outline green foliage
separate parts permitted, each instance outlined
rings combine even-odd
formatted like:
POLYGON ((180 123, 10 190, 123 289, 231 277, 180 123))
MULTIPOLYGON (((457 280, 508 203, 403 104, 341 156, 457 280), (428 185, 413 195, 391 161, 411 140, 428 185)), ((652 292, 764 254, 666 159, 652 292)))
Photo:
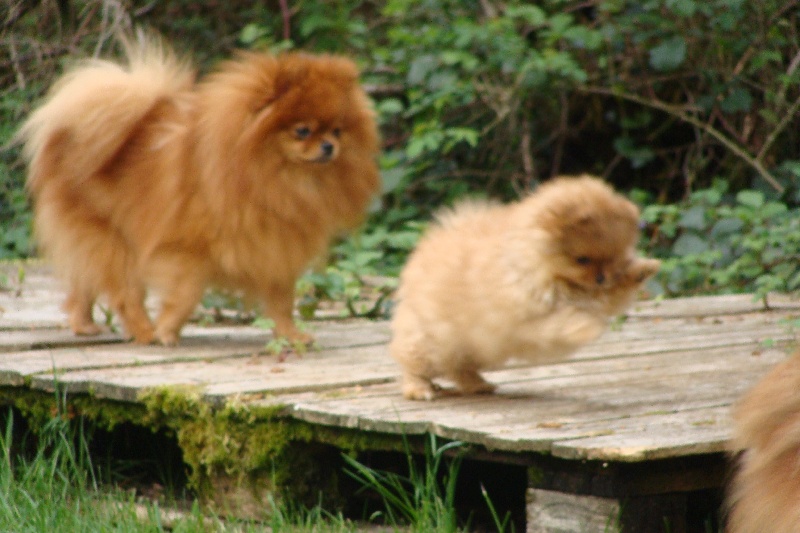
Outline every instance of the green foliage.
POLYGON ((789 209, 784 203, 773 200, 759 190, 742 190, 735 194, 729 191, 726 182, 718 179, 712 188, 694 192, 688 200, 679 204, 649 206, 643 210, 643 218, 650 226, 651 236, 646 245, 648 251, 665 259, 658 279, 664 292, 668 295, 727 292, 752 292, 763 299, 769 291, 796 291, 800 286, 800 208, 789 209))
POLYGON ((382 500, 386 509, 385 519, 393 526, 408 524, 412 532, 427 533, 449 533, 458 531, 454 502, 456 484, 460 462, 459 455, 447 461, 446 454, 463 446, 461 442, 452 442, 439 446, 434 435, 430 435, 426 445, 424 466, 420 469, 415 463, 413 456, 407 449, 407 459, 408 475, 375 470, 346 455, 343 456, 350 469, 345 471, 361 484, 364 489, 375 491, 382 500), (446 464, 448 468, 443 472, 446 464))
POLYGON ((31 251, 32 245, 30 241, 31 225, 31 217, 26 194, 24 188, 24 174, 17 150, 11 146, 11 141, 18 123, 20 122, 25 105, 26 99, 30 98, 31 91, 24 90, 5 93, 0 92, 0 259, 26 257, 31 251))
MULTIPOLYGON (((467 194, 513 198, 550 175, 588 171, 605 176, 621 189, 643 188, 656 203, 646 213, 652 238, 648 246, 667 260, 659 283, 666 294, 796 288, 792 215, 800 196, 800 121, 800 38, 796 5, 779 0, 748 2, 741 0, 604 0, 592 3, 563 0, 479 2, 469 0, 293 1, 287 11, 281 3, 175 1, 110 3, 100 0, 69 0, 62 2, 25 2, 5 24, 0 46, 0 80, 0 144, 8 140, 43 88, 48 86, 68 56, 113 52, 113 32, 136 25, 151 26, 205 64, 239 47, 328 51, 349 54, 363 67, 365 85, 374 100, 385 142, 381 165, 385 192, 366 232, 335 247, 330 262, 301 282, 304 315, 313 317, 329 298, 346 302, 346 314, 380 316, 388 311, 385 297, 392 285, 379 278, 396 274, 420 230, 414 224, 428 219, 434 210, 467 194), (757 193, 764 194, 764 208, 753 208, 757 193), (728 188, 714 184, 714 176, 722 176, 728 188), (774 243, 787 238, 784 248, 774 243)), ((6 147, 0 155, 0 258, 30 254, 28 211, 17 147, 6 147)))
MULTIPOLYGON (((464 443, 456 441, 440 445, 435 435, 428 433, 422 462, 416 460, 405 441, 407 475, 391 471, 379 471, 365 465, 347 455, 342 455, 349 468, 344 471, 361 484, 362 490, 374 492, 383 502, 386 512, 376 513, 371 519, 381 519, 391 526, 404 526, 403 530, 422 533, 452 533, 463 530, 458 527, 455 509, 456 485, 462 458, 465 451, 464 443)), ((500 517, 485 488, 481 486, 482 495, 493 521, 494 531, 501 533, 513 530, 510 512, 500 517)))
POLYGON ((5 430, 0 437, 0 531, 47 533, 51 531, 92 531, 137 533, 170 531, 180 533, 223 532, 227 531, 246 532, 286 531, 343 532, 357 531, 358 527, 338 514, 325 511, 320 505, 308 509, 293 501, 269 502, 273 511, 267 524, 229 519, 223 522, 194 500, 187 503, 188 510, 176 513, 173 509, 164 513, 158 502, 136 498, 135 492, 101 484, 98 480, 97 467, 88 455, 90 435, 82 421, 73 419, 64 410, 55 414, 38 429, 35 442, 30 443, 23 435, 15 434, 13 414, 9 413, 5 430))
MULTIPOLYGON (((267 353, 284 358, 289 354, 293 353, 301 356, 308 352, 309 347, 301 341, 292 341, 284 337, 273 338, 267 342, 265 349, 267 353)), ((275 326, 274 320, 262 317, 258 317, 253 321, 253 325, 260 328, 268 330, 273 330, 275 326)), ((299 323, 297 328, 301 331, 305 331, 306 327, 304 323, 299 323)))
MULTIPOLYGON (((95 476, 95 469, 88 455, 88 438, 83 425, 71 422, 65 412, 60 412, 39 429, 35 443, 29 447, 34 451, 29 456, 20 452, 26 448, 24 435, 14 434, 14 418, 10 412, 4 434, 0 435, 0 530, 20 532, 83 531, 136 532, 158 532, 168 530, 161 522, 159 507, 154 502, 140 506, 146 511, 145 517, 137 515, 137 504, 133 494, 115 488, 102 490, 95 476)), ((196 506, 193 513, 178 521, 169 530, 188 532, 208 531, 209 523, 196 506)))
POLYGON ((313 318, 322 301, 344 302, 345 307, 342 313, 346 316, 357 316, 371 318, 386 317, 390 311, 388 297, 396 287, 396 278, 407 256, 413 249, 423 229, 422 224, 411 222, 403 224, 396 230, 390 230, 388 224, 377 222, 370 225, 363 231, 344 239, 332 248, 329 264, 322 269, 308 273, 299 281, 298 290, 301 296, 299 306, 301 315, 307 319, 313 318))
MULTIPOLYGON (((606 39, 598 61, 583 62, 589 79, 580 92, 607 96, 604 128, 630 140, 630 145, 649 148, 652 155, 647 165, 638 166, 650 177, 673 187, 679 179, 685 192, 710 186, 712 176, 726 176, 733 190, 756 186, 780 191, 797 183, 797 174, 782 171, 781 162, 795 159, 798 140, 797 113, 800 106, 800 71, 794 58, 800 50, 800 41, 796 31, 797 13, 792 4, 776 0, 755 3, 738 0, 655 0, 641 3, 625 0, 599 3, 595 23, 606 39)), ((616 146, 619 156, 636 164, 638 157, 616 146)))
POLYGON ((563 11, 554 1, 535 6, 520 2, 511 2, 500 12, 485 12, 478 3, 455 0, 437 2, 387 1, 382 12, 388 25, 385 42, 371 50, 377 71, 390 73, 385 81, 403 87, 402 98, 388 98, 379 107, 391 136, 386 157, 391 161, 389 194, 396 204, 419 206, 423 216, 429 207, 447 203, 469 191, 480 191, 510 197, 548 173, 536 161, 537 146, 546 145, 552 124, 558 123, 560 93, 586 80, 586 74, 569 48, 572 42, 594 50, 600 43, 599 34, 578 24, 574 16, 563 11))

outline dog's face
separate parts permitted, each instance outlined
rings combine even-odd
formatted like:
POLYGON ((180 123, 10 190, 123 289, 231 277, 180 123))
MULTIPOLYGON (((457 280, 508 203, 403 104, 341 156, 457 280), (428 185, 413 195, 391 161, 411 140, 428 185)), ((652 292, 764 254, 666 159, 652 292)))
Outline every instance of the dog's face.
POLYGON ((612 286, 622 277, 627 276, 627 272, 631 265, 631 253, 639 236, 635 223, 624 219, 599 219, 594 216, 587 216, 575 222, 571 222, 559 230, 560 237, 554 248, 555 253, 552 257, 554 262, 551 267, 558 277, 571 284, 590 290, 603 289, 612 286))
POLYGON ((342 133, 342 126, 335 121, 322 121, 315 119, 311 119, 294 123, 282 132, 279 137, 282 150, 287 159, 294 162, 302 162, 323 164, 334 160, 338 157, 341 145, 340 140, 342 133))
POLYGON ((327 56, 315 57, 302 54, 285 54, 256 72, 263 86, 253 92, 249 106, 254 110, 254 118, 245 137, 252 140, 254 146, 272 153, 279 153, 285 163, 304 165, 322 165, 336 162, 352 147, 375 143, 372 127, 372 115, 365 112, 367 101, 358 84, 358 71, 353 63, 342 58, 327 56))
POLYGON ((544 207, 538 219, 540 226, 549 236, 548 257, 550 271, 560 280, 587 291, 609 290, 619 285, 630 285, 636 277, 643 281, 657 271, 653 263, 644 263, 635 257, 635 247, 639 237, 639 210, 635 205, 598 180, 580 178, 573 180, 558 180, 542 189, 537 201, 544 207))

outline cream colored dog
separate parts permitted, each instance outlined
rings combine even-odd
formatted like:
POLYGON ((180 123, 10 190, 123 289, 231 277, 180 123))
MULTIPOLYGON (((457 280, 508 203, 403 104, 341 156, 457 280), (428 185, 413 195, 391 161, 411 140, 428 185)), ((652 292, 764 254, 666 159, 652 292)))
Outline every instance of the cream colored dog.
POLYGON ((496 387, 483 379, 480 370, 500 366, 514 356, 538 363, 563 357, 602 334, 610 318, 627 308, 641 284, 658 271, 660 261, 636 257, 635 246, 639 236, 639 212, 636 206, 599 179, 587 175, 552 179, 521 201, 507 206, 486 202, 467 202, 441 214, 437 222, 423 238, 402 271, 396 311, 392 323, 393 338, 389 350, 403 369, 402 392, 407 399, 430 400, 436 396, 433 378, 449 377, 463 393, 491 393, 496 387))

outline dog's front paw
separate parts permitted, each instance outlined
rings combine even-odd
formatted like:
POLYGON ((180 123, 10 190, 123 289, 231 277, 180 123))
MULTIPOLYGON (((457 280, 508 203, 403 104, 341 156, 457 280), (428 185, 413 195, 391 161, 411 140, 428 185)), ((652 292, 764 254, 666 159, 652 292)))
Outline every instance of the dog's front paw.
MULTIPOLYGON (((178 331, 157 328, 154 335, 152 335, 149 341, 140 343, 144 344, 155 343, 165 346, 176 346, 179 342, 180 337, 178 331)), ((140 342, 137 338, 135 342, 140 342)))
POLYGON ((403 377, 402 388, 401 386, 403 397, 409 400, 422 401, 433 401, 437 396, 439 389, 434 383, 427 379, 417 376, 407 374, 403 377))
POLYGON ((125 328, 129 339, 136 344, 145 345, 153 343, 156 337, 156 336, 153 326, 142 326, 144 327, 129 328, 125 328))
POLYGON ((294 346, 299 345, 306 346, 311 346, 314 342, 314 337, 308 333, 300 331, 293 323, 292 325, 282 327, 276 326, 273 330, 275 337, 285 339, 289 344, 294 346))
POLYGON ((290 335, 284 337, 293 345, 311 346, 315 340, 313 336, 307 333, 298 331, 294 334, 290 335))
POLYGON ((93 322, 81 322, 80 324, 76 324, 72 323, 70 327, 74 334, 78 336, 95 336, 100 334, 104 332, 104 329, 95 323, 93 322))

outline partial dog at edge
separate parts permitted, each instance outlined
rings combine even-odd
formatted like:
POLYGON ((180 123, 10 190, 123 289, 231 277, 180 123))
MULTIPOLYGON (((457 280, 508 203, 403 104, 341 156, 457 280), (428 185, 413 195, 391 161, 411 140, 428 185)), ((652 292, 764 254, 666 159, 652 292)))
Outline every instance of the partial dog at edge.
POLYGON ((731 446, 736 450, 742 450, 728 496, 729 515, 727 529, 728 533, 795 533, 800 530, 800 353, 772 368, 738 403, 734 412, 734 433, 731 446))
POLYGON ((242 52, 198 82, 193 67, 178 59, 157 38, 125 39, 127 62, 88 61, 67 72, 52 89, 45 102, 28 118, 19 133, 29 165, 28 187, 35 209, 35 236, 69 290, 65 305, 73 332, 89 336, 101 330, 92 320, 93 303, 103 295, 121 319, 127 334, 139 343, 176 344, 182 327, 209 286, 240 291, 265 304, 267 315, 274 320, 276 335, 308 343, 311 337, 297 330, 292 317, 295 281, 313 258, 325 250, 333 236, 360 223, 368 203, 378 189, 378 135, 372 107, 359 84, 357 67, 346 57, 289 53, 276 56, 242 52), (162 307, 154 327, 143 304, 148 288, 160 292, 162 307))
POLYGON ((585 176, 553 178, 521 201, 506 206, 487 202, 467 202, 441 214, 437 222, 421 240, 401 274, 398 302, 391 325, 393 336, 389 351, 402 367, 402 393, 408 400, 432 400, 437 392, 436 378, 449 378, 462 393, 490 393, 496 388, 481 376, 480 370, 499 367, 513 357, 539 363, 562 358, 601 335, 610 318, 626 309, 643 283, 657 272, 660 261, 637 257, 635 249, 639 235, 639 209, 598 178, 585 176))

